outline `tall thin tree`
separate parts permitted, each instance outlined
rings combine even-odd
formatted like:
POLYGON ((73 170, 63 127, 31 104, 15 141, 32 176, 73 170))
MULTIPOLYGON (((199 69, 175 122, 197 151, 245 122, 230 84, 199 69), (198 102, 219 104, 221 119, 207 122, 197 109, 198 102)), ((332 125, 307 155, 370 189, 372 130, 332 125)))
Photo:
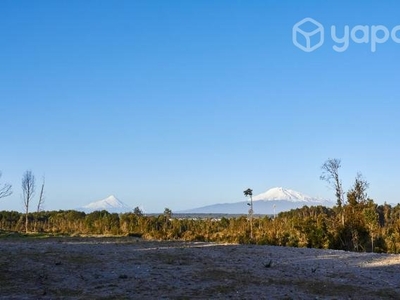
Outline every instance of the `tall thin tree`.
POLYGON ((327 181, 330 185, 335 191, 335 195, 337 200, 337 204, 339 212, 339 216, 341 221, 343 227, 345 223, 345 216, 343 211, 344 201, 344 194, 341 181, 339 177, 339 170, 341 166, 341 159, 329 159, 320 167, 323 171, 320 177, 321 180, 327 181))
POLYGON ((26 233, 28 232, 29 218, 28 219, 29 209, 29 205, 35 193, 35 177, 31 170, 27 170, 23 175, 22 179, 22 183, 23 199, 25 211, 25 229, 26 233))
POLYGON ((45 200, 44 197, 44 191, 45 181, 45 177, 43 177, 43 179, 40 192, 39 197, 37 208, 37 212, 39 212, 43 209, 44 201, 45 200))
POLYGON ((253 203, 252 198, 253 192, 252 194, 252 189, 249 188, 243 192, 246 197, 250 197, 250 203, 247 204, 250 206, 249 212, 250 226, 250 238, 253 239, 253 212, 254 214, 253 207, 253 203))
POLYGON ((341 166, 341 160, 339 159, 329 159, 320 167, 323 171, 320 177, 321 180, 327 181, 330 186, 335 189, 335 194, 337 201, 337 206, 342 207, 344 204, 343 196, 344 194, 342 186, 342 183, 339 177, 339 169, 341 166))

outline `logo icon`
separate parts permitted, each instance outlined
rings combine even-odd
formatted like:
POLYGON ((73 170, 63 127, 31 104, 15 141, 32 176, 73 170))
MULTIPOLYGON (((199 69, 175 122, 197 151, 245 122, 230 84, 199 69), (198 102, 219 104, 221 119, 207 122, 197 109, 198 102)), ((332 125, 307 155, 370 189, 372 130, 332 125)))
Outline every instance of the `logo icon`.
POLYGON ((293 26, 292 35, 293 44, 300 49, 306 52, 311 52, 319 48, 324 42, 324 28, 322 24, 311 18, 307 17, 297 23, 293 26))

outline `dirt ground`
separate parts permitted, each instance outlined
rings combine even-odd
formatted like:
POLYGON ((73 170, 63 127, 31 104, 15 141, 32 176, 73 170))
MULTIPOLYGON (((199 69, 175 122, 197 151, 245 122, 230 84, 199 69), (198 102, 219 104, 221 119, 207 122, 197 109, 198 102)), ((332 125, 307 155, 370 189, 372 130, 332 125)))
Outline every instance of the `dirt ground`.
POLYGON ((147 241, 131 237, 122 238, 48 238, 44 239, 18 238, 9 238, 0 240, 0 299, 400 299, 400 255, 357 253, 329 250, 247 245, 228 245, 208 243, 168 242, 147 241))

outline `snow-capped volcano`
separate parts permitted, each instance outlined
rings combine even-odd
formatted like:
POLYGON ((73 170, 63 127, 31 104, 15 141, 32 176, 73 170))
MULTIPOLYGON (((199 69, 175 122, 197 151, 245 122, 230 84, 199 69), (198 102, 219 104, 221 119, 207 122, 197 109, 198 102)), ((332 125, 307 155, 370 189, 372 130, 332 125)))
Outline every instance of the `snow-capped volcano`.
POLYGON ((132 211, 132 208, 124 203, 118 199, 113 195, 110 196, 102 200, 92 202, 82 207, 80 210, 87 212, 106 210, 111 213, 119 213, 128 212, 132 211))
POLYGON ((327 200, 312 197, 293 190, 287 189, 280 187, 274 187, 276 188, 272 188, 265 192, 257 195, 253 197, 254 202, 255 201, 265 201, 284 200, 294 202, 304 202, 317 203, 326 202, 327 200))
MULTIPOLYGON (((293 190, 287 189, 280 187, 274 187, 263 193, 254 196, 253 199, 254 214, 273 214, 293 209, 300 208, 306 205, 309 206, 316 206, 320 205, 328 207, 332 207, 334 203, 328 200, 312 197, 293 190)), ((247 214, 249 208, 248 204, 250 199, 247 199, 247 201, 243 201, 231 203, 225 203, 215 204, 183 211, 185 213, 207 213, 230 214, 247 214)))

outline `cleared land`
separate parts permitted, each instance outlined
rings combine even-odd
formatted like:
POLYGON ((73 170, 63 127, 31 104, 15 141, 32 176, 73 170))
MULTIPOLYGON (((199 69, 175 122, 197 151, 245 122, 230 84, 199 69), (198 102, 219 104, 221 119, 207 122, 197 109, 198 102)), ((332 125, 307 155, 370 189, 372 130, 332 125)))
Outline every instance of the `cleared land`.
POLYGON ((132 237, 116 238, 4 238, 0 240, 0 299, 228 299, 400 299, 400 256, 387 254, 357 253, 329 250, 246 245, 226 245, 207 243, 165 242, 147 241, 132 237))

